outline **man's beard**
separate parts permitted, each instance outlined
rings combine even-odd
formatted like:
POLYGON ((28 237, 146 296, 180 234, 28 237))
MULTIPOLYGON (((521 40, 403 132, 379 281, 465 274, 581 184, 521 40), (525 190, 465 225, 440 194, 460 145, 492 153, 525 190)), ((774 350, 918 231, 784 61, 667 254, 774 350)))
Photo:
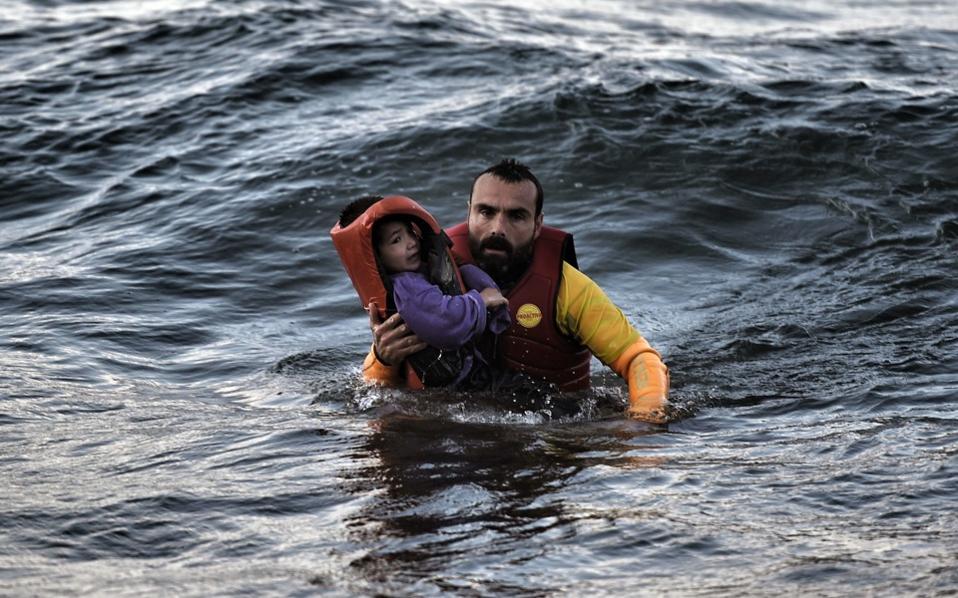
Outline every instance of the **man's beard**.
POLYGON ((525 272, 531 263, 533 250, 534 239, 523 245, 515 247, 503 237, 493 236, 480 241, 470 236, 469 241, 471 254, 480 268, 492 277, 501 289, 507 289, 514 285, 525 272), (484 253, 483 249, 496 249, 505 251, 505 255, 490 255, 484 253))

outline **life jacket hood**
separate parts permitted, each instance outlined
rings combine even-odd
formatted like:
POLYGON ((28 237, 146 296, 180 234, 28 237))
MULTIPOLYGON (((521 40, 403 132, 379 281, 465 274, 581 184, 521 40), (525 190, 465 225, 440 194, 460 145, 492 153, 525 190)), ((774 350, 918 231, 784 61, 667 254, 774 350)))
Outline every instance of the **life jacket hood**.
POLYGON ((373 204, 361 215, 343 228, 338 223, 329 231, 335 248, 365 310, 371 301, 376 303, 380 317, 384 319, 395 312, 387 276, 378 258, 373 239, 373 228, 380 219, 390 216, 409 216, 417 225, 422 237, 422 247, 430 267, 430 279, 447 293, 461 294, 462 284, 451 253, 448 248, 451 243, 433 216, 412 199, 401 195, 390 195, 373 204))

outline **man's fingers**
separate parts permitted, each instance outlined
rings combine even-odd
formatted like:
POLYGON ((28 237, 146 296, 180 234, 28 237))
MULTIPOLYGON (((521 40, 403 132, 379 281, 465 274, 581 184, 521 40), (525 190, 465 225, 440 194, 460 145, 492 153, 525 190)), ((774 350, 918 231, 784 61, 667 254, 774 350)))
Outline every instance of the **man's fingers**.
POLYGON ((419 340, 408 328, 404 323, 400 323, 393 328, 387 328, 386 324, 380 327, 381 335, 380 340, 385 343, 395 343, 398 348, 403 348, 419 341, 419 340))
POLYGON ((403 346, 397 351, 397 357, 399 360, 403 360, 424 349, 428 346, 428 344, 418 340, 416 336, 411 336, 406 339, 404 339, 399 343, 403 346))
POLYGON ((627 409, 627 415, 632 419, 654 424, 668 424, 668 417, 664 409, 646 410, 627 409))
POLYGON ((405 332, 406 328, 399 314, 394 314, 382 321, 375 303, 370 303, 368 307, 370 315, 370 327, 376 339, 380 339, 389 336, 395 336, 391 333, 400 328, 405 332))
POLYGON ((387 341, 396 338, 400 338, 409 333, 408 328, 402 321, 398 314, 394 314, 376 327, 374 331, 378 337, 387 341))
POLYGON ((404 322, 399 314, 394 314, 384 320, 379 315, 375 303, 370 303, 368 307, 370 314, 370 325, 373 335, 373 341, 377 359, 386 364, 396 364, 427 347, 427 344, 419 340, 404 322))
POLYGON ((371 329, 374 329, 382 323, 379 313, 378 307, 375 302, 370 302, 367 308, 369 315, 370 325, 371 329))
POLYGON ((410 351, 410 354, 416 353, 428 347, 428 344, 424 342, 417 339, 418 338, 414 336, 409 338, 414 339, 408 346, 408 350, 410 351))

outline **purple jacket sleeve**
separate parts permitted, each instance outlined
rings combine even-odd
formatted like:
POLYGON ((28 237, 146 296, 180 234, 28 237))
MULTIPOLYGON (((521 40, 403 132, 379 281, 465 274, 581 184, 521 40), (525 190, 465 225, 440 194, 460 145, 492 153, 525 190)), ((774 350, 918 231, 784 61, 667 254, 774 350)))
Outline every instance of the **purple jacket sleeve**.
MULTIPOLYGON (((481 291, 487 288, 499 288, 497 284, 492 280, 490 276, 478 267, 471 264, 465 264, 460 267, 460 273, 467 288, 477 291, 481 291)), ((488 327, 493 334, 499 334, 507 329, 511 323, 511 318, 507 306, 501 306, 489 312, 488 327)))
POLYGON ((422 340, 432 346, 444 350, 452 350, 460 347, 484 330, 486 326, 486 310, 479 292, 472 290, 463 295, 443 295, 440 289, 418 273, 407 272, 391 276, 394 299, 397 310, 410 329, 422 340))
POLYGON ((471 290, 481 291, 487 288, 494 288, 498 289, 498 287, 488 274, 475 265, 469 264, 465 264, 460 267, 460 273, 467 288, 471 290))

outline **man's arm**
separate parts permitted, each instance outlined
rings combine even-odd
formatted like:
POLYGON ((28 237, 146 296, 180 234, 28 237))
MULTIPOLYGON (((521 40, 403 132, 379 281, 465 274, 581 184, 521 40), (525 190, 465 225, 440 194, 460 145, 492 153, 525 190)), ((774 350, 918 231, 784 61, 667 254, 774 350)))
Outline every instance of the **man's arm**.
POLYGON ((628 382, 630 402, 627 412, 630 417, 657 423, 665 423, 669 383, 668 370, 658 354, 629 322, 622 312, 607 296, 595 282, 567 263, 563 263, 563 273, 557 302, 556 319, 560 331, 579 340, 600 360, 628 382))
POLYGON ((408 357, 426 348, 427 344, 423 342, 407 327, 398 314, 394 314, 384 321, 380 318, 378 308, 374 302, 368 306, 370 328, 373 335, 373 345, 363 363, 363 377, 368 382, 389 386, 402 386, 404 382, 400 365, 408 357))

